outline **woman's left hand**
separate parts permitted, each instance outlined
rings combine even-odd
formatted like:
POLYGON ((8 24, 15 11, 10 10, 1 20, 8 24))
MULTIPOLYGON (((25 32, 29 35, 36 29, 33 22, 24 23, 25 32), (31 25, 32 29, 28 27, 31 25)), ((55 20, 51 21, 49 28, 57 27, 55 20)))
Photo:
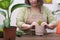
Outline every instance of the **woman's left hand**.
POLYGON ((50 28, 54 28, 55 26, 55 25, 51 23, 47 26, 50 28))
POLYGON ((43 22, 42 21, 41 26, 47 26, 49 25, 45 22, 43 22))

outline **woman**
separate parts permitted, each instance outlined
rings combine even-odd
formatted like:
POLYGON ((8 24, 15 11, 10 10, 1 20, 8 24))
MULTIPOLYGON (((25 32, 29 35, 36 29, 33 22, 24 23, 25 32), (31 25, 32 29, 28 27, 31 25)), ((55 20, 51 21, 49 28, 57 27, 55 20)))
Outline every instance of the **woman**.
MULTIPOLYGON (((42 28, 44 30, 44 28, 48 27, 47 28, 50 28, 53 29, 56 26, 56 21, 54 19, 51 11, 47 8, 45 6, 43 6, 43 0, 25 0, 26 5, 27 4, 30 5, 30 7, 21 7, 19 12, 18 12, 18 15, 17 15, 17 25, 20 29, 22 29, 22 30, 27 30, 30 29, 35 26, 35 28, 37 30, 38 26, 41 27, 41 31, 42 31, 42 28), (40 21, 40 24, 39 24, 40 21), (47 22, 49 22, 47 23, 47 22)), ((40 33, 38 34, 38 33, 36 33, 36 35, 44 35, 41 33, 41 34, 40 33)), ((40 31, 40 30, 39 31, 40 31)), ((36 31, 37 32, 37 31, 36 31)), ((44 32, 44 31, 43 32, 44 32)))

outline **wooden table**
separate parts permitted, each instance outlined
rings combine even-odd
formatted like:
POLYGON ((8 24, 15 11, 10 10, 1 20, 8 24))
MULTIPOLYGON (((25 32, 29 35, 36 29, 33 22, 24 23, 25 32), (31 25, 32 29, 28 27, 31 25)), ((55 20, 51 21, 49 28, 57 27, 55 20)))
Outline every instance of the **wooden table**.
MULTIPOLYGON (((47 34, 43 36, 37 36, 31 35, 27 35, 20 37, 16 37, 16 40, 60 40, 60 34, 50 33, 48 34, 47 34)), ((0 38, 0 40, 3 40, 3 38, 0 38)))

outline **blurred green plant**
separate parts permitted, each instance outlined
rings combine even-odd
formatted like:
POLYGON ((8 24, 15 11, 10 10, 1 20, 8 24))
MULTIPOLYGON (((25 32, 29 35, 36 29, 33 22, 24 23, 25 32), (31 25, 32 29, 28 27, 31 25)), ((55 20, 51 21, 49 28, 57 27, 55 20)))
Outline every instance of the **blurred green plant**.
POLYGON ((16 36, 18 37, 22 37, 20 36, 27 34, 21 30, 17 30, 19 31, 16 31, 16 36))
POLYGON ((11 4, 12 4, 14 0, 0 0, 0 8, 3 9, 3 10, 0 10, 0 14, 2 14, 5 18, 4 22, 3 20, 4 26, 5 27, 10 27, 10 18, 12 17, 9 17, 9 8, 11 4), (7 15, 5 11, 2 11, 5 10, 7 11, 7 15))
MULTIPOLYGON (((0 25, 0 27, 7 27, 7 28, 11 28, 10 23, 11 22, 11 15, 12 15, 12 13, 16 8, 19 8, 19 7, 28 7, 29 5, 26 4, 16 4, 12 6, 11 10, 9 10, 10 9, 10 7, 12 4, 14 0, 0 0, 0 8, 3 9, 3 10, 0 10, 0 14, 3 15, 6 18, 3 20, 3 25, 0 25), (3 10, 5 10, 4 12, 3 10), (5 11, 7 11, 5 12, 5 11), (8 12, 6 13, 6 12, 8 12), (10 13, 11 12, 11 13, 10 13)), ((21 31, 17 32, 18 35, 21 35, 19 33, 21 33, 21 31)), ((4 31, 1 29, 1 31, 4 31)), ((23 33, 23 32, 22 32, 23 33)))
POLYGON ((17 4, 13 6, 11 9, 11 14, 9 13, 10 10, 9 10, 9 8, 13 2, 14 0, 0 0, 0 8, 6 10, 6 12, 3 11, 3 10, 0 10, 0 14, 2 14, 5 17, 5 20, 3 22, 4 23, 4 27, 12 27, 10 26, 10 22, 11 22, 11 15, 12 15, 12 13, 16 8, 19 8, 19 7, 27 7, 28 5, 25 4, 17 4), (8 12, 6 13, 6 12, 8 12), (10 15, 9 15, 10 14, 10 15))
POLYGON ((40 25, 41 25, 42 21, 40 19, 37 23, 40 25))

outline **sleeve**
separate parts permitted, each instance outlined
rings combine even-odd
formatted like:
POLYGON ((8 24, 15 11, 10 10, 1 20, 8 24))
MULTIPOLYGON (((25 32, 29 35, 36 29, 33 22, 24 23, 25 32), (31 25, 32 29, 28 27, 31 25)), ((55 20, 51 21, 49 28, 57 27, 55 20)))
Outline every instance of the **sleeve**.
POLYGON ((25 13, 25 8, 21 7, 23 8, 20 8, 17 14, 16 20, 16 24, 20 29, 23 23, 24 25, 24 19, 25 21, 24 17, 25 13))
POLYGON ((57 21, 55 19, 53 13, 52 15, 52 10, 51 12, 48 8, 46 11, 47 11, 47 20, 49 24, 52 23, 56 26, 57 25, 57 21))

